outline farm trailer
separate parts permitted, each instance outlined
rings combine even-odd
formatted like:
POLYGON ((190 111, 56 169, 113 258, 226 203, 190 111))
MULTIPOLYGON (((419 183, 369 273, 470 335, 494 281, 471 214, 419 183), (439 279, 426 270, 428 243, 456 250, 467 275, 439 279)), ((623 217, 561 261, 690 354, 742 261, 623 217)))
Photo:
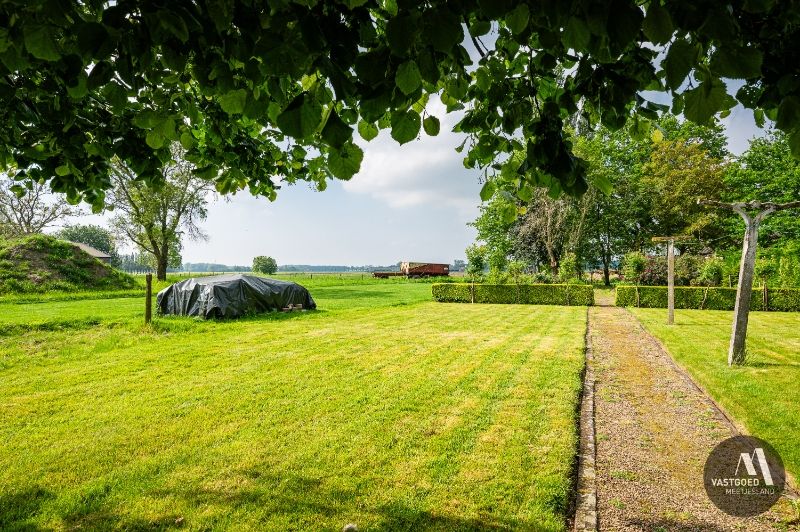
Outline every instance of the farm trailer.
POLYGON ((435 276, 449 276, 449 265, 436 263, 408 262, 401 262, 400 271, 396 272, 379 271, 373 272, 373 276, 377 278, 385 278, 403 276, 410 278, 428 277, 435 276))

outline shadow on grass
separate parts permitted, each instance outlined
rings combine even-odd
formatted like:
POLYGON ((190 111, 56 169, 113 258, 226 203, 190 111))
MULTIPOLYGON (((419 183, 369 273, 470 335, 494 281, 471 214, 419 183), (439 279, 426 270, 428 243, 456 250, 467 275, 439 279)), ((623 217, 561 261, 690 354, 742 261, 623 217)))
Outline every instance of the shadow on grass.
MULTIPOLYGON (((184 503, 178 506, 191 510, 214 507, 223 508, 218 515, 206 515, 199 521, 173 513, 145 519, 124 514, 121 506, 111 505, 108 500, 112 493, 112 489, 90 490, 79 497, 77 504, 69 504, 59 514, 56 508, 64 508, 60 503, 47 508, 42 507, 56 498, 54 494, 38 487, 0 497, 0 530, 31 531, 47 530, 30 523, 40 514, 46 512, 45 520, 54 521, 69 529, 92 530, 127 530, 132 531, 229 527, 256 523, 238 523, 230 519, 233 515, 262 516, 274 522, 293 522, 301 529, 323 528, 322 521, 341 521, 333 525, 336 530, 351 522, 363 529, 394 531, 415 530, 462 531, 522 529, 537 529, 537 523, 506 519, 499 516, 488 516, 484 518, 463 518, 439 515, 396 501, 374 507, 362 506, 360 502, 368 493, 355 489, 341 489, 326 487, 324 480, 296 475, 270 475, 252 469, 239 472, 255 482, 251 486, 233 491, 195 486, 189 486, 166 490, 157 490, 143 494, 148 497, 182 499, 184 503), (350 515, 355 512, 370 514, 370 523, 360 523, 350 515)), ((262 520, 260 524, 267 529, 271 524, 262 520)))
POLYGON ((54 498, 52 493, 39 487, 31 487, 24 490, 0 494, 0 530, 9 531, 37 531, 43 529, 27 522, 40 512, 41 506, 54 498))

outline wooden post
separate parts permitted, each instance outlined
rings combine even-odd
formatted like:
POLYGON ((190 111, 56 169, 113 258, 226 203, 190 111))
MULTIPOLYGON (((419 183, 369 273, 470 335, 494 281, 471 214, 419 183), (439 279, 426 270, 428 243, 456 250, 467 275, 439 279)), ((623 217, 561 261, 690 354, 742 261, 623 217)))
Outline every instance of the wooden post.
POLYGON ((146 276, 146 290, 145 313, 145 323, 148 324, 151 322, 152 316, 152 273, 148 273, 146 276))
POLYGON ((746 337, 754 276, 758 233, 760 224, 765 218, 773 212, 800 207, 800 201, 778 204, 770 202, 751 201, 746 203, 726 203, 710 200, 698 200, 698 204, 711 205, 732 210, 741 216, 745 224, 745 230, 734 314, 731 338, 729 346, 728 359, 729 365, 737 365, 744 364, 746 355, 746 337), (755 215, 751 214, 747 210, 756 211, 755 215))
POLYGON ((693 238, 686 236, 665 236, 652 238, 652 242, 666 242, 667 246, 668 280, 667 278, 668 292, 668 309, 667 324, 670 325, 674 324, 675 291, 674 290, 675 268, 675 259, 674 246, 676 241, 687 242, 693 242, 693 238))
POLYGON ((667 324, 670 325, 674 324, 674 307, 675 303, 674 298, 674 282, 675 268, 674 245, 674 240, 670 239, 668 242, 668 315, 667 324))

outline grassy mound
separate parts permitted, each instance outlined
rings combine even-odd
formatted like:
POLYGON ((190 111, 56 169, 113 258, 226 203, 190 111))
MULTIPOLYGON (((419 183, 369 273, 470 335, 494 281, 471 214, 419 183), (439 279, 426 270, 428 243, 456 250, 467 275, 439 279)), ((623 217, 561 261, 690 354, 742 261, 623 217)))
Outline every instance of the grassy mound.
POLYGON ((118 290, 136 287, 134 278, 94 258, 72 244, 46 235, 35 235, 18 239, 0 241, 0 294, 17 293, 42 292, 56 290, 68 291, 83 290, 118 290))

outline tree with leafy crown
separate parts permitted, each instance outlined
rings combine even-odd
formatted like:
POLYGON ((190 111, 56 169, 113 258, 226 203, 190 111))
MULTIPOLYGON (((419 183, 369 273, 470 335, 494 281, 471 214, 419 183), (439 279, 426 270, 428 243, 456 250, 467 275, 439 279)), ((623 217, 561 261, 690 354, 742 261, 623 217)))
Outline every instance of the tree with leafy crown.
POLYGON ((407 0, 211 0, 160 2, 137 0, 33 0, 0 4, 0 169, 13 173, 19 193, 27 182, 46 182, 74 203, 85 200, 99 211, 112 184, 110 162, 118 157, 144 183, 156 186, 165 179, 160 169, 170 160, 170 142, 181 142, 198 175, 224 194, 244 189, 273 199, 280 184, 306 180, 323 189, 328 178, 350 179, 359 169, 364 155, 354 140, 354 132, 369 141, 385 128, 399 144, 440 132, 439 120, 425 109, 430 95, 438 93, 449 111, 465 112, 455 131, 466 133, 464 165, 500 177, 492 184, 526 199, 535 186, 578 195, 588 187, 584 161, 575 156, 565 126, 568 122, 628 129, 634 135, 646 134, 659 113, 682 114, 698 124, 726 114, 738 102, 752 111, 759 125, 768 117, 787 135, 791 153, 800 156, 800 5, 793 2, 748 0, 726 3, 709 0, 575 0, 557 1, 481 0, 412 2, 407 0), (666 93, 672 106, 647 100, 648 91, 666 93), (734 95, 729 79, 745 80, 734 95), (477 65, 464 46, 469 42, 476 51, 477 65))

